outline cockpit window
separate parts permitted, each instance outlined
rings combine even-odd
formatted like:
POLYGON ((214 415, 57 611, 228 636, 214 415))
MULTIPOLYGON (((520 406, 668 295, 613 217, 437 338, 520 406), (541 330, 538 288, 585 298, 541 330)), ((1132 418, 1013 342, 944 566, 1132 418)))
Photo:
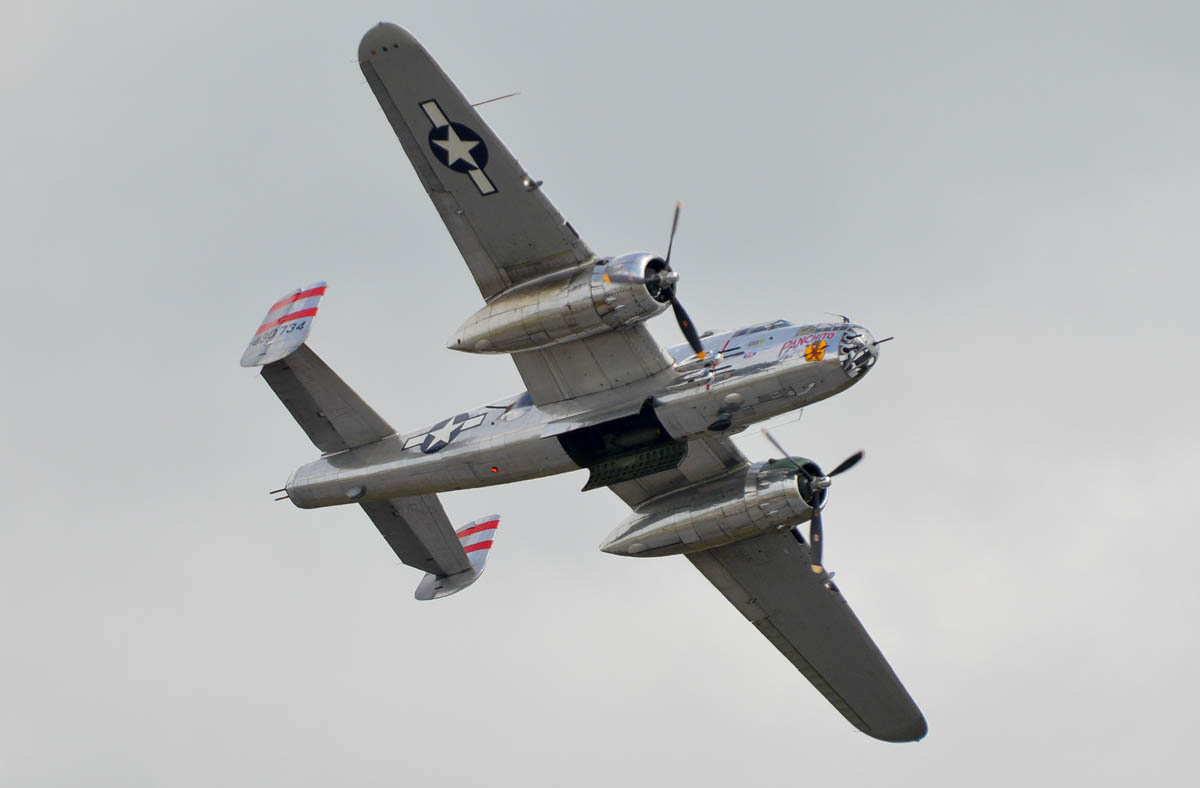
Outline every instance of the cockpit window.
POLYGON ((732 335, 732 339, 741 336, 785 327, 794 326, 792 322, 785 320, 777 320, 771 322, 765 323, 739 330, 732 335))
POLYGON ((821 332, 842 330, 848 324, 840 323, 819 323, 817 324, 806 324, 799 327, 796 333, 797 336, 821 332))

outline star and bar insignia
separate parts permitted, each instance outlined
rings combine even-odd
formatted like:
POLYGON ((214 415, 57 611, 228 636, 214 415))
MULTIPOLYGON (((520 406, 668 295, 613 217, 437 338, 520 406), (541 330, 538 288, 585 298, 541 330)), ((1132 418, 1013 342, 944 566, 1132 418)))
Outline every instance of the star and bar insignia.
POLYGON ((419 105, 433 126, 428 137, 430 150, 442 164, 456 172, 468 175, 482 196, 486 196, 496 192, 496 188, 485 172, 489 156, 487 146, 481 136, 468 126, 448 120, 435 100, 429 100, 419 105))
POLYGON ((419 447, 422 453, 429 454, 439 451, 456 439, 461 432, 479 426, 487 416, 485 412, 472 417, 469 413, 463 413, 439 422, 426 433, 410 437, 404 442, 403 450, 415 447, 419 447))

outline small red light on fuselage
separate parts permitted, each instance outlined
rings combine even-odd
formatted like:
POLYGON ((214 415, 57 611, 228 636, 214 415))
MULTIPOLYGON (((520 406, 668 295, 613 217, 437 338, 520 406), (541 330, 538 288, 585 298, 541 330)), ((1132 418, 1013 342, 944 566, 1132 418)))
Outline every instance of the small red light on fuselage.
POLYGON ((494 466, 490 469, 492 473, 498 473, 498 467, 494 466))

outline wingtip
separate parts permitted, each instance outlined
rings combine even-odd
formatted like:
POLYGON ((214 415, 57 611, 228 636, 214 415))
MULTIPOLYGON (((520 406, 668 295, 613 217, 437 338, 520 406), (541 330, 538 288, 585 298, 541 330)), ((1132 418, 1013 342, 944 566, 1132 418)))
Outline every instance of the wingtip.
POLYGON ((372 58, 385 54, 390 51, 407 46, 420 46, 414 36, 405 29, 393 23, 381 21, 366 32, 360 42, 358 50, 358 58, 360 62, 364 62, 372 58))
POLYGON ((868 735, 879 740, 896 743, 914 742, 922 739, 928 734, 928 725, 923 715, 918 714, 917 718, 909 723, 897 728, 885 731, 868 731, 868 735))

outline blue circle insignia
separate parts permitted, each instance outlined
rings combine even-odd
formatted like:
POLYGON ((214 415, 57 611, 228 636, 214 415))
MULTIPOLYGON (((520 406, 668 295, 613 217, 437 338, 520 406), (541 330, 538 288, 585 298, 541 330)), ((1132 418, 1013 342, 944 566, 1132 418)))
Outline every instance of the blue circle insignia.
POLYGON ((451 122, 447 125, 435 126, 429 133, 429 147, 440 162, 451 169, 461 173, 468 173, 476 169, 483 170, 488 164, 488 149, 482 138, 471 128, 457 122, 451 122))

